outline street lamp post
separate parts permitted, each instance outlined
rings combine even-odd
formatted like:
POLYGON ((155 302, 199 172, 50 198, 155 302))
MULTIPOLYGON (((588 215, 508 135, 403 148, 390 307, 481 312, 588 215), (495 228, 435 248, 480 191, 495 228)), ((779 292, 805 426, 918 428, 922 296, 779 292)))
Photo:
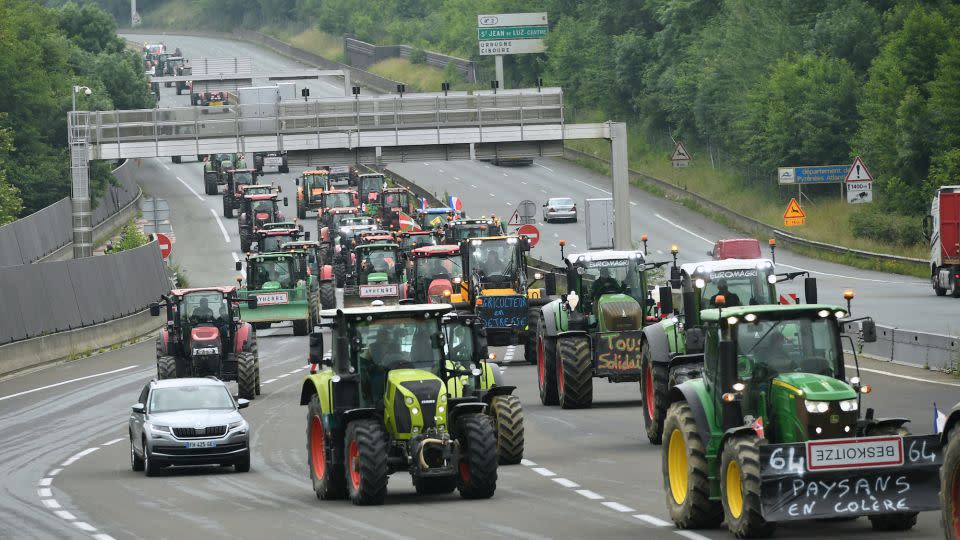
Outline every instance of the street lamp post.
POLYGON ((68 137, 70 146, 72 191, 71 196, 73 235, 73 255, 75 259, 92 256, 93 246, 92 209, 89 191, 89 150, 87 136, 87 119, 85 115, 78 114, 76 110, 76 96, 81 91, 88 96, 92 93, 91 88, 75 84, 72 88, 72 109, 68 122, 68 137))

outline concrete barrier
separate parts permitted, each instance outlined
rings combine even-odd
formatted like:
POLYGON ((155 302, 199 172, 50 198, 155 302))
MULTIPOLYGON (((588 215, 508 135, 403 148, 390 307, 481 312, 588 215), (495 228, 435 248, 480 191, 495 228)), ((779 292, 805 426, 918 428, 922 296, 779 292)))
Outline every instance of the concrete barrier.
POLYGON ((156 332, 165 321, 165 317, 152 317, 147 309, 135 314, 96 325, 42 336, 15 342, 0 346, 0 376, 9 374, 65 359, 69 359, 132 340, 139 337, 156 332))

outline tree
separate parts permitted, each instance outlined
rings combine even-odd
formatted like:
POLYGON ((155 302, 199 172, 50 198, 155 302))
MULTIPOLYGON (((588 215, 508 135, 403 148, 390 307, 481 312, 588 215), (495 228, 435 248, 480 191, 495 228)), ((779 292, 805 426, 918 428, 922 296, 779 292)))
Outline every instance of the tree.
MULTIPOLYGON (((21 197, 17 188, 9 183, 6 178, 6 172, 8 157, 13 148, 13 133, 8 129, 0 129, 0 225, 15 221, 19 216, 23 206, 21 197)), ((6 113, 0 113, 0 118, 4 117, 6 113)))

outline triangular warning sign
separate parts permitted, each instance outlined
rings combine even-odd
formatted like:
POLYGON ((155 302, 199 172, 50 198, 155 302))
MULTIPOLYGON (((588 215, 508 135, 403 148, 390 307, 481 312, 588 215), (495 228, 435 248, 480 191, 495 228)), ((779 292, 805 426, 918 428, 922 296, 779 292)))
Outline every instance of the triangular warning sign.
POLYGON ((514 226, 518 226, 522 225, 518 212, 518 210, 514 210, 514 211, 510 218, 508 222, 508 225, 514 226))
POLYGON ((685 161, 691 159, 689 154, 686 150, 682 143, 683 142, 678 142, 674 151, 671 158, 672 161, 685 161))
POLYGON ((787 207, 783 215, 784 219, 799 218, 805 218, 805 214, 802 210, 796 199, 792 198, 787 207))
POLYGON ((859 156, 857 156, 850 169, 845 179, 846 182, 854 182, 871 181, 873 180, 872 176, 859 156))

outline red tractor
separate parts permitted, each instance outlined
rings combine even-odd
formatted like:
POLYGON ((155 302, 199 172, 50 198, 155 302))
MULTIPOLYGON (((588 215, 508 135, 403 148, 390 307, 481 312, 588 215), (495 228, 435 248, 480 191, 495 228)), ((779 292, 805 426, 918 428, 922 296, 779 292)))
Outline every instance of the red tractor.
POLYGON ((391 230, 400 230, 401 226, 400 221, 401 213, 411 216, 414 212, 414 196, 408 189, 400 187, 384 189, 381 196, 381 204, 379 209, 381 225, 391 230))
MULTIPOLYGON (((238 219, 238 223, 241 246, 241 250, 245 252, 249 251, 254 240, 254 231, 262 228, 269 223, 280 222, 284 220, 283 215, 279 209, 278 196, 273 193, 264 194, 244 195, 242 201, 241 213, 238 219)), ((288 206, 288 199, 283 199, 284 206, 288 206)))
POLYGON ((456 305, 462 303, 461 284, 463 276, 460 245, 430 245, 413 249, 408 256, 407 281, 403 288, 403 298, 412 299, 418 304, 431 303, 447 303, 456 305))
POLYGON ((302 237, 309 241, 310 233, 303 231, 303 226, 293 222, 280 222, 276 223, 269 223, 263 228, 257 229, 254 233, 257 252, 264 253, 280 251, 284 243, 297 241, 302 237))
MULTIPOLYGON (((240 320, 239 304, 243 301, 237 297, 235 286, 187 289, 175 289, 150 306, 150 315, 159 316, 163 305, 166 309, 167 323, 157 338, 157 370, 159 379, 213 376, 225 381, 237 381, 239 398, 253 399, 260 394, 260 380, 258 351, 255 332, 251 324, 240 320)), ((256 309, 256 296, 246 301, 250 309, 256 309)))

